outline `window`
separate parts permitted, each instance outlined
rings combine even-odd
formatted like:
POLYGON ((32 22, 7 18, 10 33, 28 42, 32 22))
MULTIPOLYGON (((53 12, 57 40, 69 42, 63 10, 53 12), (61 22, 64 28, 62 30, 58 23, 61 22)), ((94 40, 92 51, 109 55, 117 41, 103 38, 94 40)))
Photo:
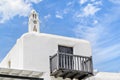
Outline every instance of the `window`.
POLYGON ((61 53, 63 54, 59 56, 59 62, 60 60, 59 65, 63 68, 67 68, 68 65, 71 70, 73 67, 73 62, 72 64, 73 60, 73 56, 67 56, 64 54, 73 54, 73 47, 61 46, 63 45, 58 45, 58 51, 60 55, 61 53))
POLYGON ((69 47, 60 45, 58 45, 58 52, 64 53, 73 54, 73 47, 69 47))

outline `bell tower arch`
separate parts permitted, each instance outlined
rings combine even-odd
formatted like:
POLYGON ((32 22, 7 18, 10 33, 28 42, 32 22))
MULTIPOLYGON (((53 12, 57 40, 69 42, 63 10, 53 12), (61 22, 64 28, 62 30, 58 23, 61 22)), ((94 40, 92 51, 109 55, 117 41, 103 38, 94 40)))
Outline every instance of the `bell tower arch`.
POLYGON ((32 10, 30 15, 29 18, 29 23, 28 21, 29 29, 28 27, 29 31, 30 32, 39 32, 39 20, 38 13, 34 10, 32 10))

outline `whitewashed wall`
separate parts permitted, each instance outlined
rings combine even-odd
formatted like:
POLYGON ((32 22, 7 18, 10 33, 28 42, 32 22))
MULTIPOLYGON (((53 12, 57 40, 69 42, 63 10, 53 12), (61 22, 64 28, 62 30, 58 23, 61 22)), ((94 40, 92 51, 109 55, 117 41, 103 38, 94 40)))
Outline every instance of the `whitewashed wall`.
POLYGON ((98 72, 96 75, 88 79, 85 80, 120 80, 120 73, 116 73, 108 72, 98 72))
POLYGON ((11 62, 10 65, 11 65, 10 68, 17 69, 22 69, 23 67, 23 58, 22 53, 23 55, 22 50, 23 52, 22 47, 22 41, 21 40, 17 40, 16 44, 14 46, 6 56, 2 61, 0 64, 0 67, 9 68, 9 60, 11 62))
MULTIPOLYGON (((37 34, 30 33, 26 34, 22 36, 23 42, 23 47, 24 51, 23 49, 24 57, 24 64, 23 62, 24 69, 31 69, 29 70, 39 71, 37 70, 44 72, 48 72, 45 74, 44 75, 46 79, 44 80, 50 80, 49 73, 50 69, 49 56, 56 54, 58 50, 58 45, 62 45, 66 46, 73 47, 74 54, 84 56, 91 56, 91 48, 89 42, 84 40, 80 40, 76 39, 63 37, 59 36, 44 34, 37 34)), ((51 78, 54 79, 56 78, 51 78)))
POLYGON ((89 56, 90 58, 91 54, 91 49, 90 45, 88 41, 76 39, 70 38, 59 36, 47 34, 40 33, 36 33, 32 32, 34 33, 27 33, 25 34, 19 39, 18 40, 14 47, 13 47, 9 53, 2 62, 1 64, 3 67, 7 67, 8 66, 7 63, 8 65, 8 60, 11 60, 11 68, 15 68, 16 70, 16 68, 21 69, 37 71, 44 72, 46 73, 43 76, 44 79, 45 77, 45 80, 61 80, 61 78, 57 78, 57 79, 53 77, 51 79, 49 75, 50 68, 49 57, 50 56, 51 56, 55 54, 56 52, 57 54, 58 49, 58 45, 69 46, 69 47, 73 47, 74 54, 84 56, 89 56))

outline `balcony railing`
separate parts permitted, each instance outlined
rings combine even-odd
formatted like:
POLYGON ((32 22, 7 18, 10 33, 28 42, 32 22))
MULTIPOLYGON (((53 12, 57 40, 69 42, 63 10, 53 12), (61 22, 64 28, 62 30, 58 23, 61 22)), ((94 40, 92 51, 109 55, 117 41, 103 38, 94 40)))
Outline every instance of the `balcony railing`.
POLYGON ((90 57, 81 56, 75 55, 64 53, 58 53, 50 57, 50 68, 51 76, 60 77, 67 78, 71 78, 82 79, 86 78, 90 76, 92 76, 93 71, 92 62, 92 58, 90 57))

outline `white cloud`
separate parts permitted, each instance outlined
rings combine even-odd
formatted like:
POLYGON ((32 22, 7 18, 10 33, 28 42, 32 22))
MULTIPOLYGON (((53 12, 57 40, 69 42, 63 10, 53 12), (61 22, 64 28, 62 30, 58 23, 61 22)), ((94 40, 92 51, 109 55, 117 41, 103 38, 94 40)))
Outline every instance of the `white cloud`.
POLYGON ((72 5, 74 3, 72 2, 68 2, 67 5, 68 6, 72 5))
POLYGON ((44 0, 24 0, 27 2, 32 3, 30 2, 36 3, 38 3, 44 0))
POLYGON ((30 12, 32 8, 32 1, 34 3, 41 2, 37 0, 30 0, 29 2, 24 0, 1 0, 0 3, 0 23, 3 23, 8 20, 13 18, 15 16, 28 16, 28 15, 30 12))
POLYGON ((56 18, 63 19, 63 16, 56 14, 56 18))
POLYGON ((120 4, 120 0, 108 0, 111 2, 115 4, 120 4))
POLYGON ((93 2, 96 0, 91 0, 93 2))
POLYGON ((120 56, 119 47, 120 49, 120 44, 115 44, 106 48, 102 48, 99 50, 95 52, 98 53, 93 56, 96 56, 95 61, 96 63, 100 64, 101 62, 105 62, 120 56))
POLYGON ((21 24, 26 25, 28 24, 28 21, 25 21, 21 24))
POLYGON ((56 18, 63 19, 63 14, 58 11, 56 11, 56 16, 55 14, 56 18))
POLYGON ((84 17, 95 16, 96 13, 101 10, 100 5, 101 7, 102 3, 101 1, 96 1, 92 3, 88 3, 85 7, 79 9, 81 10, 77 11, 75 11, 77 12, 73 15, 79 18, 80 17, 84 17))
POLYGON ((98 22, 98 20, 94 20, 93 23, 93 24, 97 24, 98 22))
POLYGON ((83 4, 87 2, 89 0, 80 0, 80 4, 83 4))
POLYGON ((75 27, 74 31, 77 37, 82 38, 89 40, 94 44, 92 45, 96 44, 97 41, 100 37, 101 33, 103 33, 105 29, 106 28, 102 27, 104 25, 99 24, 98 17, 97 19, 95 14, 101 9, 100 6, 102 3, 101 1, 90 0, 94 2, 93 3, 89 3, 83 8, 79 11, 78 11, 75 13, 73 19, 74 17, 74 20, 78 22, 78 24, 76 28, 75 27), (91 16, 93 17, 90 17, 91 16))
POLYGON ((44 19, 48 20, 51 16, 49 13, 48 15, 44 16, 44 19))
POLYGON ((100 27, 102 26, 97 26, 93 27, 85 26, 80 24, 77 26, 78 27, 74 29, 74 31, 76 35, 76 37, 82 38, 88 40, 93 44, 91 45, 96 45, 97 40, 100 38, 101 33, 105 32, 104 31, 104 28, 100 27))
POLYGON ((107 30, 108 33, 106 34, 108 35, 104 36, 104 32, 106 32, 106 31, 105 31, 98 36, 102 36, 100 37, 104 39, 99 42, 97 40, 98 44, 97 42, 95 49, 96 47, 96 50, 94 50, 95 56, 94 54, 95 58, 95 61, 96 65, 97 65, 104 62, 109 62, 109 61, 114 59, 120 56, 120 50, 119 52, 120 45, 119 41, 120 37, 119 39, 120 36, 119 35, 120 33, 116 31, 117 32, 112 33, 114 32, 109 32, 109 31, 113 29, 113 27, 114 27, 116 26, 111 27, 109 26, 113 26, 110 24, 114 24, 113 22, 117 21, 119 18, 120 14, 119 9, 120 9, 119 7, 115 7, 110 9, 112 10, 108 13, 110 14, 105 15, 102 19, 101 17, 101 21, 105 20, 103 23, 99 23, 103 25, 102 26, 107 28, 108 31, 107 30), (105 46, 103 45, 108 45, 110 46, 102 47, 100 46, 105 46))
POLYGON ((51 18, 51 14, 46 14, 48 15, 44 16, 44 18, 46 21, 51 18))
POLYGON ((83 15, 86 16, 94 15, 96 12, 100 10, 101 9, 96 6, 92 4, 88 4, 83 10, 83 15))
MULTIPOLYGON (((74 29, 75 35, 80 38, 86 39, 90 41, 91 41, 93 53, 94 63, 95 67, 99 68, 99 69, 103 70, 103 67, 107 67, 109 66, 105 63, 109 63, 112 64, 114 63, 110 61, 114 61, 116 58, 120 57, 120 50, 119 52, 120 45, 119 40, 120 40, 119 36, 120 38, 120 32, 117 31, 118 27, 119 27, 118 22, 117 22, 117 26, 113 25, 115 22, 119 20, 120 13, 120 8, 117 4, 117 7, 112 7, 108 13, 103 14, 99 17, 100 16, 92 16, 93 20, 92 19, 93 25, 91 26, 89 26, 89 23, 88 24, 87 26, 86 22, 89 22, 92 24, 91 22, 91 18, 87 17, 88 18, 82 17, 77 17, 76 15, 76 17, 78 21, 76 22, 79 22, 78 26, 74 29), (80 20, 83 18, 86 18, 81 22, 83 22, 82 25, 80 20), (116 29, 116 31, 114 32, 111 30, 116 29), (106 64, 103 66, 100 64, 106 64), (99 66, 101 65, 101 67, 99 66)), ((111 66, 111 70, 112 69, 115 67, 111 66)))
POLYGON ((102 5, 102 1, 97 1, 92 4, 96 5, 102 5))

